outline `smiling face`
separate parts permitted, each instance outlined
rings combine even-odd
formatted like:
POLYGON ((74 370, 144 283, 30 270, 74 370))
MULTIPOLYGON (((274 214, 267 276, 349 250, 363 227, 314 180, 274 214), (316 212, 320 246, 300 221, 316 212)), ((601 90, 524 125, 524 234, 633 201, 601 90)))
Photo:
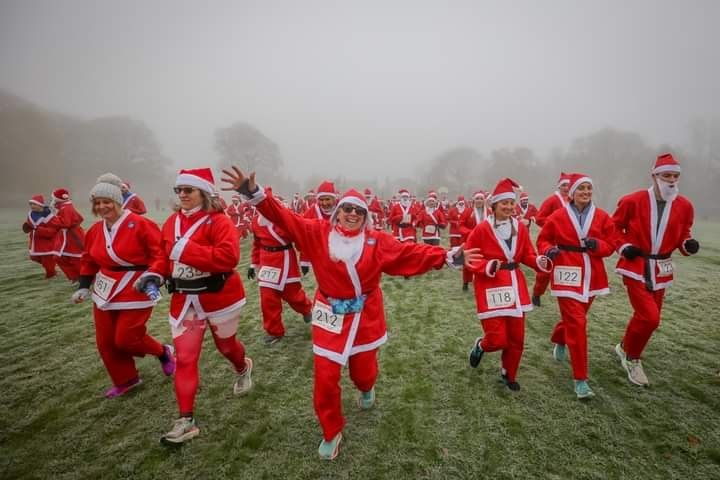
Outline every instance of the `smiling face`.
POLYGON ((515 199, 505 199, 499 201, 494 204, 492 208, 495 219, 499 221, 503 221, 508 219, 512 216, 515 211, 515 199))
POLYGON ((115 222, 120 216, 122 211, 122 207, 114 201, 107 198, 98 197, 93 199, 92 208, 92 212, 106 221, 111 224, 115 222))
POLYGON ((578 208, 583 208, 589 204, 591 200, 593 191, 593 187, 591 183, 587 182, 582 182, 576 189, 573 194, 572 200, 578 208))
POLYGON ((197 188, 190 186, 179 185, 176 189, 180 206, 183 210, 191 210, 203 204, 203 199, 202 192, 197 188))
POLYGON ((318 197, 318 204, 321 210, 327 213, 331 212, 335 205, 336 200, 334 196, 328 195, 323 195, 318 197))
POLYGON ((567 196, 568 194, 570 185, 569 182, 565 182, 558 187, 558 191, 564 196, 567 196))
POLYGON ((352 204, 344 203, 338 207, 337 219, 339 224, 344 228, 350 231, 357 231, 364 225, 367 214, 367 210, 352 204))
POLYGON ((30 209, 34 212, 41 212, 43 211, 45 207, 41 205, 39 205, 35 203, 29 202, 30 209))
POLYGON ((476 196, 473 201, 473 205, 475 209, 480 209, 484 207, 485 205, 485 199, 480 196, 476 196))

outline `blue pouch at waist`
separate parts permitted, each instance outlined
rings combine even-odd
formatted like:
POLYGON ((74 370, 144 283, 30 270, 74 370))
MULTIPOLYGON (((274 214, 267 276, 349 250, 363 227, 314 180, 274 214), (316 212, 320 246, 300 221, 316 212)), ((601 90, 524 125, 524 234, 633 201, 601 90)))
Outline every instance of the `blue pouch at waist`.
POLYGON ((328 297, 327 299, 331 307, 334 314, 340 314, 357 313, 362 311, 364 304, 364 302, 367 297, 366 295, 362 295, 351 299, 337 299, 328 297))

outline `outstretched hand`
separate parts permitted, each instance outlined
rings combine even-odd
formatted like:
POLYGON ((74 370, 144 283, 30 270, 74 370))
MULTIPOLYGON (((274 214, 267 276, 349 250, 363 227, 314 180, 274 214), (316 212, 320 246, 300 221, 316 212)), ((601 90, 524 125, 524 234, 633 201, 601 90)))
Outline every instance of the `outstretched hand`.
POLYGON ((231 165, 232 171, 223 168, 222 173, 227 177, 222 177, 221 181, 230 185, 221 189, 224 191, 237 191, 241 193, 253 193, 258 189, 255 179, 255 172, 250 173, 248 177, 237 167, 231 165))
POLYGON ((467 268, 475 268, 475 265, 482 260, 483 256, 480 252, 481 252, 481 248, 476 248, 464 249, 460 248, 464 255, 464 266, 467 268))

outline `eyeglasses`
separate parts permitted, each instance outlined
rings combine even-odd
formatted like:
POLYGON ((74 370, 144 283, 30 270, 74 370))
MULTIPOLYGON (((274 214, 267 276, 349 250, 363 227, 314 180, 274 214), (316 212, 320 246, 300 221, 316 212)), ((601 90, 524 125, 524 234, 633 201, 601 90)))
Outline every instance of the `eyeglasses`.
POLYGON ((193 193, 197 189, 193 187, 174 187, 173 190, 175 194, 178 194, 183 193, 187 195, 189 195, 193 193))
POLYGON ((350 204, 344 204, 340 206, 341 210, 346 214, 350 214, 354 211, 355 213, 359 215, 364 216, 368 213, 367 212, 364 208, 354 205, 350 204))

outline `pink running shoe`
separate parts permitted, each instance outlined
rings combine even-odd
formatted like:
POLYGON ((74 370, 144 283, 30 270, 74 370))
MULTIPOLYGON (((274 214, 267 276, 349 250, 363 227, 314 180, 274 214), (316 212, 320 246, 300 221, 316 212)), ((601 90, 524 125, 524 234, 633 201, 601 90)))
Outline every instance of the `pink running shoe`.
POLYGON ((104 395, 106 399, 110 399, 115 398, 121 396, 125 394, 136 387, 142 384, 142 380, 138 377, 137 377, 124 384, 118 386, 114 386, 107 390, 104 395))
POLYGON ((176 361, 173 346, 167 344, 163 346, 164 354, 167 360, 160 360, 161 364, 162 370, 165 376, 172 376, 176 369, 176 361))

